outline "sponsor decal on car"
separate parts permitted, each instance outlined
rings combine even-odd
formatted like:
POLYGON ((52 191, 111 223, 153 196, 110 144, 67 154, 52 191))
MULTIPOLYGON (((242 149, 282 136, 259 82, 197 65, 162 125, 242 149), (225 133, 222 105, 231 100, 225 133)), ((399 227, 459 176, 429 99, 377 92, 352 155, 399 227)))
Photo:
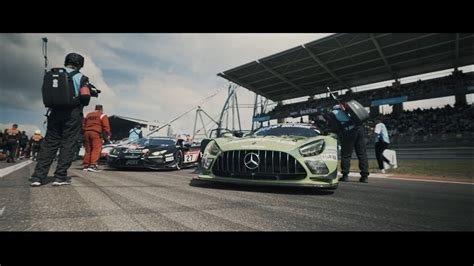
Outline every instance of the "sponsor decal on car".
POLYGON ((329 148, 325 148, 324 152, 327 153, 337 153, 337 149, 335 148, 331 148, 333 147, 329 148))
POLYGON ((256 145, 243 145, 240 147, 244 148, 248 148, 252 149, 253 148, 257 148, 264 149, 265 147, 266 146, 256 145))
POLYGON ((322 154, 320 155, 323 160, 328 161, 337 161, 337 154, 331 153, 329 154, 322 154))
MULTIPOLYGON (((277 139, 263 138, 258 138, 260 139, 255 139, 256 142, 265 142, 278 143, 295 146, 298 144, 294 141, 277 139)), ((248 139, 245 139, 241 140, 236 140, 226 143, 226 144, 231 145, 236 143, 245 142, 249 142, 249 140, 248 139)), ((252 147, 257 147, 255 146, 254 146, 252 147)), ((227 145, 223 145, 225 146, 227 145)))
POLYGON ((129 149, 125 152, 128 153, 136 154, 143 153, 143 151, 141 150, 129 149))
POLYGON ((137 160, 127 160, 125 164, 128 165, 137 165, 139 161, 137 160))
POLYGON ((125 155, 122 157, 127 158, 138 158, 141 156, 139 155, 135 155, 131 154, 129 155, 125 155))

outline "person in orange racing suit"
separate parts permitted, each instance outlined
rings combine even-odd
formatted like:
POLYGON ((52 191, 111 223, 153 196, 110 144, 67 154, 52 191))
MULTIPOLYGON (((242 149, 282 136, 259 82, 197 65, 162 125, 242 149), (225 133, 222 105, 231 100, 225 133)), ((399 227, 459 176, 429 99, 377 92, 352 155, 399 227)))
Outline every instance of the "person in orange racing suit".
POLYGON ((110 126, 108 117, 103 113, 103 105, 96 105, 94 112, 88 113, 83 121, 84 139, 85 154, 83 160, 83 171, 98 172, 100 171, 97 166, 97 162, 99 158, 102 147, 102 132, 105 132, 108 140, 110 140, 111 134, 110 126))

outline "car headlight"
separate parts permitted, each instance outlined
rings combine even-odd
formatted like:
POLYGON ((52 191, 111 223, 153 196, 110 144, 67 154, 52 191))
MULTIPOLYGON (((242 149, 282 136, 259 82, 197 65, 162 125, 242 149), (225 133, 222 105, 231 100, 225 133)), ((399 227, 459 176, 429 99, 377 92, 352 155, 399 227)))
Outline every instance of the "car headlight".
POLYGON ((325 141, 322 139, 321 139, 314 142, 308 144, 304 146, 299 149, 301 155, 305 157, 318 155, 319 154, 324 150, 325 145, 325 141))
POLYGON ((203 154, 203 157, 206 157, 210 155, 212 156, 216 156, 221 150, 220 149, 216 142, 217 141, 211 141, 206 147, 203 154))
POLYGON ((167 150, 160 150, 162 151, 158 151, 151 153, 151 155, 156 156, 162 155, 167 152, 165 151, 167 150))
POLYGON ((109 154, 114 155, 118 155, 119 153, 119 149, 115 148, 114 149, 113 148, 109 154))
POLYGON ((105 147, 107 148, 103 148, 101 152, 104 153, 109 153, 114 149, 111 147, 105 147))

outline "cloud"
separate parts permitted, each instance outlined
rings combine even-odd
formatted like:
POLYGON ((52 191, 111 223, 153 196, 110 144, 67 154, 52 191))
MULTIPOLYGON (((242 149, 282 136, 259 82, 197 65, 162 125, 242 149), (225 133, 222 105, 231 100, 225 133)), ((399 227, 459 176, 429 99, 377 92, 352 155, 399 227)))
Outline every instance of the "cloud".
MULTIPOLYGON (((81 70, 102 92, 99 98, 93 98, 90 105, 84 109, 85 113, 93 110, 95 104, 103 104, 107 113, 166 122, 200 103, 202 99, 219 89, 223 91, 201 106, 212 116, 219 115, 227 95, 227 81, 215 75, 219 72, 319 38, 329 34, 0 34, 0 50, 2 54, 0 77, 0 108, 34 111, 38 126, 42 124, 44 111, 40 90, 43 73, 42 36, 48 36, 48 47, 49 67, 62 66, 65 54, 76 51, 85 57, 85 67, 81 70)), ((191 113, 174 123, 175 132, 192 132, 195 112, 191 113)), ((253 103, 254 94, 244 89, 239 89, 239 103, 253 103)), ((244 127, 249 128, 252 109, 241 109, 241 117, 244 127)), ((17 122, 35 120, 31 115, 24 117, 28 112, 18 112, 17 122)), ((0 122, 6 122, 4 117, 0 117, 0 122)))
MULTIPOLYGON (((42 35, 38 34, 0 34, 0 49, 2 56, 0 63, 0 99, 0 105, 2 110, 9 109, 16 109, 20 115, 20 110, 31 111, 36 111, 38 126, 43 120, 44 106, 42 102, 41 87, 44 70, 44 63, 42 51, 42 35)), ((65 55, 70 52, 80 52, 85 58, 85 67, 80 71, 90 77, 90 81, 103 91, 105 102, 110 103, 109 107, 114 105, 112 103, 117 102, 117 98, 114 91, 108 86, 103 77, 101 69, 95 64, 93 59, 84 51, 86 50, 75 45, 69 40, 60 35, 48 36, 48 55, 49 63, 48 68, 62 66, 64 62, 65 55)), ((98 99, 92 99, 91 105, 97 103, 98 99)), ((0 117, 0 122, 3 122, 4 117, 0 117)), ((19 121, 23 118, 18 117, 19 121)))

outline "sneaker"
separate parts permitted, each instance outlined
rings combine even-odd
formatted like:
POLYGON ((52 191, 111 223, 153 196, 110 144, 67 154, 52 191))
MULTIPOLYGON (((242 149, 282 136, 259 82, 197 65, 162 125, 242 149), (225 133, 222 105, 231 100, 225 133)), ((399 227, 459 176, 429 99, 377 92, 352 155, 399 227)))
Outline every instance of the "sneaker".
POLYGON ((83 171, 88 171, 89 166, 84 166, 83 169, 83 171))
POLYGON ((42 185, 41 182, 37 181, 33 182, 32 183, 31 181, 30 186, 34 187, 38 187, 42 185))
POLYGON ((342 177, 338 180, 341 181, 345 182, 349 181, 348 176, 349 175, 342 175, 342 177))
POLYGON ((392 163, 389 164, 391 168, 396 168, 396 164, 392 163))
POLYGON ((88 167, 88 171, 93 172, 101 172, 101 171, 96 165, 92 165, 88 167))
POLYGON ((54 186, 60 186, 67 185, 71 185, 71 181, 69 180, 61 180, 57 179, 51 184, 54 186))
POLYGON ((386 174, 385 169, 381 169, 380 172, 380 173, 385 174, 385 172, 386 174))
POLYGON ((361 177, 359 180, 359 182, 366 183, 368 183, 368 177, 361 177))

